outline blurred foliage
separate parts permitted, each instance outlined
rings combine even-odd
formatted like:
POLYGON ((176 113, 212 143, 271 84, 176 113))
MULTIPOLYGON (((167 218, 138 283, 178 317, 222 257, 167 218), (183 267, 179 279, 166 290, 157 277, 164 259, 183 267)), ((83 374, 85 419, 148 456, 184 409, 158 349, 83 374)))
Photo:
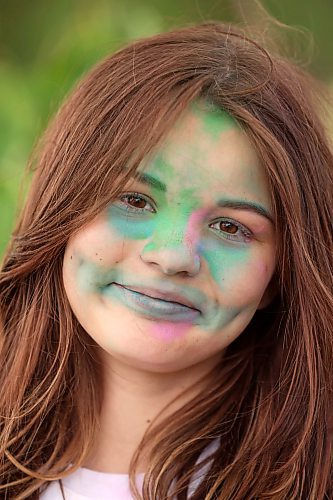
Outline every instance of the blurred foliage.
MULTIPOLYGON (((237 19, 242 13, 255 24, 258 13, 254 0, 121 0, 50 0, 46 2, 42 0, 0 0, 0 191, 1 224, 0 229, 0 255, 2 254, 12 228, 17 202, 18 190, 24 168, 34 143, 63 98, 79 77, 99 59, 131 40, 191 22, 213 19, 228 21, 237 19)), ((314 46, 310 68, 321 79, 333 79, 332 48, 333 43, 331 34, 333 14, 333 0, 263 0, 262 4, 274 16, 284 23, 305 28, 313 34, 314 46)))

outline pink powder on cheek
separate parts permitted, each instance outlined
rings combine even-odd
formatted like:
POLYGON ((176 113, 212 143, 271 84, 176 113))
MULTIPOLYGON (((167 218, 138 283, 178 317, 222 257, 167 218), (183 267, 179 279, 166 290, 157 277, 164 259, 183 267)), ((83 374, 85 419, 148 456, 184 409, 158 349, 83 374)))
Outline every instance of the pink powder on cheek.
POLYGON ((183 337, 192 325, 191 323, 186 323, 184 322, 180 323, 176 323, 169 321, 161 321, 158 323, 153 323, 152 328, 154 334, 159 338, 166 341, 171 341, 177 338, 183 337))
POLYGON ((262 279, 263 281, 267 280, 267 279, 271 273, 270 268, 267 262, 263 261, 260 261, 255 264, 255 271, 258 278, 258 279, 262 279))

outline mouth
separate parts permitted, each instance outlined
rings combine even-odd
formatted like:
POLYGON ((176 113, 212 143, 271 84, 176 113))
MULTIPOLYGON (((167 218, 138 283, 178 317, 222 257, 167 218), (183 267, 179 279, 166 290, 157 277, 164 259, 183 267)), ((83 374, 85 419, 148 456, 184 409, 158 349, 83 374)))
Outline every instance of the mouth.
POLYGON ((196 311, 201 314, 201 311, 198 307, 185 297, 179 294, 171 292, 165 292, 161 290, 153 289, 144 287, 132 286, 127 286, 114 282, 110 284, 112 284, 117 286, 123 289, 140 294, 151 299, 155 299, 166 303, 173 304, 188 308, 196 311))

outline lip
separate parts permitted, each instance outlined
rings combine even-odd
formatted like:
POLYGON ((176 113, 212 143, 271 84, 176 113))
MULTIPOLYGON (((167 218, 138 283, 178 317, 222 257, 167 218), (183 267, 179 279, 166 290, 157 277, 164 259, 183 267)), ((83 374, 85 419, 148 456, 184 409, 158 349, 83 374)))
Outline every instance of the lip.
POLYGON ((170 291, 165 291, 160 289, 143 287, 138 286, 126 285, 115 282, 113 283, 127 290, 136 292, 154 299, 158 299, 167 302, 179 304, 181 305, 197 311, 201 314, 201 309, 199 309, 197 305, 181 294, 170 291))

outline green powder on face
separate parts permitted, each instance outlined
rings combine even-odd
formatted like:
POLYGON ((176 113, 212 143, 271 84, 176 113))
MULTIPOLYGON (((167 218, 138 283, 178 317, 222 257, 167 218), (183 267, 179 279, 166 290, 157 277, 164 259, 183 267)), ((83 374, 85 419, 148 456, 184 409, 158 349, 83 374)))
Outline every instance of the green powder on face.
POLYGON ((191 109, 196 117, 197 116, 200 121, 204 126, 204 130, 208 133, 210 137, 217 141, 222 133, 228 130, 239 126, 235 119, 234 119, 227 113, 212 103, 208 103, 205 101, 200 101, 192 104, 191 109))
POLYGON ((138 175, 132 187, 125 189, 119 199, 108 208, 107 223, 110 233, 108 240, 114 244, 115 260, 106 269, 98 263, 83 259, 78 268, 78 280, 81 293, 98 293, 111 304, 115 301, 128 308, 127 300, 120 300, 116 283, 131 286, 144 286, 157 289, 167 283, 178 288, 187 299, 196 303, 201 314, 196 320, 195 325, 213 335, 232 323, 237 316, 246 313, 249 304, 244 304, 243 285, 258 277, 250 276, 258 245, 252 243, 244 227, 235 215, 235 226, 239 221, 239 232, 229 232, 218 227, 218 222, 234 218, 222 205, 230 200, 246 201, 250 180, 254 185, 252 189, 254 201, 261 198, 264 190, 255 168, 251 168, 252 156, 237 153, 245 143, 237 132, 241 128, 234 119, 214 105, 199 101, 191 106, 191 113, 184 117, 170 133, 161 149, 148 157, 138 170, 138 175), (188 270, 194 261, 200 264, 193 273, 188 270), (147 267, 143 261, 160 265, 147 267), (138 197, 134 204, 130 196, 138 197))
POLYGON ((153 233, 155 225, 154 214, 145 215, 139 214, 128 214, 125 209, 119 207, 111 204, 108 211, 108 215, 109 225, 116 230, 119 235, 131 240, 140 240, 149 238, 153 233))
POLYGON ((207 262, 211 275, 220 288, 223 289, 223 281, 232 281, 234 273, 237 276, 241 267, 245 265, 250 257, 250 250, 246 247, 237 247, 232 245, 224 244, 216 238, 205 238, 200 244, 200 253, 207 262))

